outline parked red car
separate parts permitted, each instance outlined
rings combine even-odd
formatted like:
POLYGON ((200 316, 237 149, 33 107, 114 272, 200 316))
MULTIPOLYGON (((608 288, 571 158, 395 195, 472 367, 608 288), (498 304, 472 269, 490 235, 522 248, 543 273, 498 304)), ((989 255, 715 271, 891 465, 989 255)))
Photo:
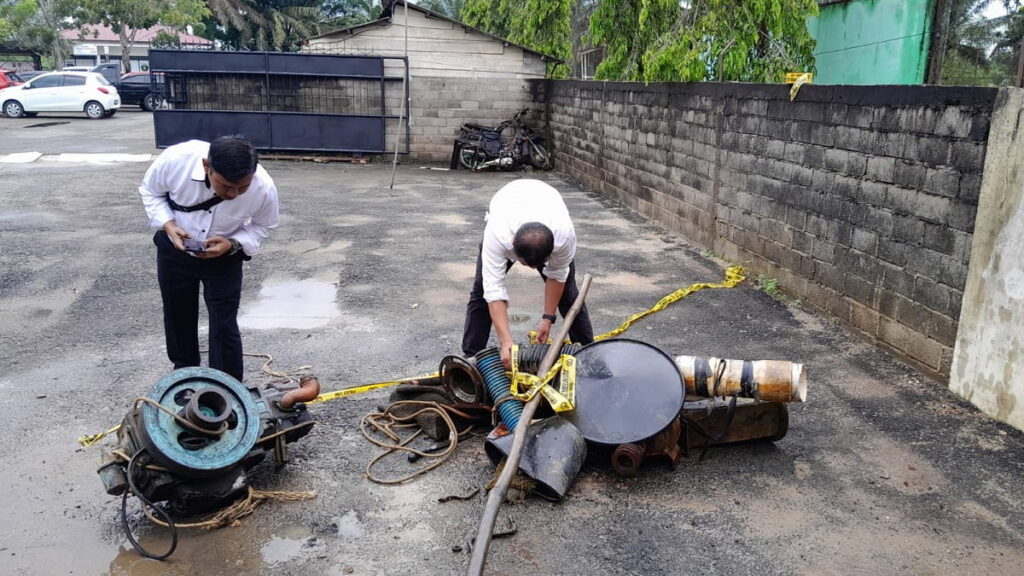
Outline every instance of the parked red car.
POLYGON ((13 86, 19 85, 23 83, 20 77, 16 73, 4 70, 0 70, 0 90, 13 86))

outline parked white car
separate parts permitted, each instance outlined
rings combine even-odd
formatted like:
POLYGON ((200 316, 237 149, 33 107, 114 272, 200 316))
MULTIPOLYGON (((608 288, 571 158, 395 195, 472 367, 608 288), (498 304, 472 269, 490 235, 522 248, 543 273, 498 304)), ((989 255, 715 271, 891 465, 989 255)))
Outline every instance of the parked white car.
POLYGON ((29 117, 46 112, 84 112, 88 118, 95 119, 114 116, 121 103, 117 89, 100 74, 87 72, 66 72, 62 71, 41 75, 23 84, 5 89, 0 91, 0 108, 5 116, 10 118, 29 117))

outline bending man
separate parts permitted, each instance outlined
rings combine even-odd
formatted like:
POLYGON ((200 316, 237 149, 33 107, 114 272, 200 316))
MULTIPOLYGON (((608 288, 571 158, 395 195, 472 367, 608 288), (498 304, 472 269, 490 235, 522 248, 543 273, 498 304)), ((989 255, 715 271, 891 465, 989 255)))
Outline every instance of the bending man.
MULTIPOLYGON (((475 279, 468 304, 463 339, 463 353, 468 357, 487 347, 492 322, 498 337, 501 357, 506 368, 510 368, 510 350, 513 342, 508 315, 509 294, 505 286, 505 275, 516 261, 537 270, 545 281, 544 304, 537 332, 538 342, 547 342, 555 317, 556 308, 565 316, 578 294, 575 273, 576 238, 573 224, 565 204, 557 190, 542 181, 524 179, 511 182, 500 189, 491 200, 482 242, 476 265, 475 279)), ((584 304, 569 330, 570 341, 586 344, 593 341, 593 332, 587 309, 584 304)))
POLYGON ((278 196, 273 180, 258 163, 258 155, 249 142, 238 136, 224 136, 210 143, 194 140, 168 147, 150 166, 139 188, 151 227, 158 229, 153 240, 157 247, 157 271, 162 300, 167 354, 175 368, 201 365, 198 339, 199 287, 203 285, 203 295, 209 314, 209 365, 243 381, 243 351, 237 320, 242 284, 242 262, 259 253, 261 242, 278 223, 278 196))

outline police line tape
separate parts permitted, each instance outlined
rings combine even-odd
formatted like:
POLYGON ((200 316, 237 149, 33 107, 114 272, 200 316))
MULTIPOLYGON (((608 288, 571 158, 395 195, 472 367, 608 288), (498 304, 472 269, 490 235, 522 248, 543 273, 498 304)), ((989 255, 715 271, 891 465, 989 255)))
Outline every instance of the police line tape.
MULTIPOLYGON (((518 358, 510 375, 511 383, 510 394, 518 399, 528 401, 538 392, 542 393, 555 410, 559 412, 571 410, 575 399, 575 358, 564 354, 544 378, 524 373, 519 373, 517 369, 518 358), (558 390, 548 384, 563 367, 558 390)), ((725 271, 725 279, 719 283, 696 283, 673 292, 663 298, 646 310, 631 316, 616 329, 595 337, 595 341, 602 340, 616 336, 624 332, 637 320, 664 309, 671 304, 699 290, 710 288, 733 288, 745 280, 744 269, 739 266, 730 266, 725 271)), ((305 404, 316 404, 351 396, 408 382, 438 377, 438 372, 425 376, 375 383, 323 393, 305 404)), ((104 432, 83 436, 76 440, 81 447, 88 447, 120 429, 119 424, 104 432)), ((514 346, 513 351, 517 354, 518 347, 514 346)))

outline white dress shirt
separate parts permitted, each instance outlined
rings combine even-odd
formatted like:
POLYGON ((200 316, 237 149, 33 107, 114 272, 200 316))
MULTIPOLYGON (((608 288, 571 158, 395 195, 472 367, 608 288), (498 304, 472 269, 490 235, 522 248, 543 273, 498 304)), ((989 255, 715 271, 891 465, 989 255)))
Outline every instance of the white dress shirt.
POLYGON ((140 192, 151 227, 158 229, 172 219, 194 239, 204 241, 211 237, 218 236, 238 241, 248 257, 259 253, 261 242, 278 223, 279 207, 277 191, 273 181, 263 167, 258 165, 251 183, 246 192, 231 200, 225 200, 208 209, 189 212, 173 211, 167 201, 168 197, 180 206, 194 206, 212 198, 214 194, 207 182, 202 160, 208 157, 209 143, 197 139, 168 147, 149 167, 139 187, 140 192))
POLYGON ((574 229, 567 207, 556 189, 538 180, 522 179, 511 182, 500 189, 491 200, 482 245, 482 276, 485 301, 490 302, 510 299, 505 284, 506 262, 518 260, 513 248, 514 235, 522 225, 529 222, 539 222, 553 231, 554 246, 543 271, 548 278, 564 283, 568 276, 570 263, 574 260, 576 248, 576 238, 574 229))

